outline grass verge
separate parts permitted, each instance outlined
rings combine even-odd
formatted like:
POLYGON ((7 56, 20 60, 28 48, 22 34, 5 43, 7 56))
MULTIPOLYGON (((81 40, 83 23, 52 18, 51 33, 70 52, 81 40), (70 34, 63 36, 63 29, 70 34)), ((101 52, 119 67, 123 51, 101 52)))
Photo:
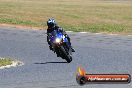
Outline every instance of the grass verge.
POLYGON ((9 58, 0 58, 0 68, 2 66, 11 65, 12 64, 12 60, 9 58))
POLYGON ((0 23, 4 23, 11 24, 27 26, 32 27, 39 27, 43 29, 46 29, 46 22, 50 17, 54 17, 57 21, 59 25, 65 28, 63 29, 70 31, 74 31, 78 32, 79 31, 94 32, 98 32, 117 33, 127 33, 132 34, 132 9, 131 11, 132 5, 132 1, 130 0, 0 0, 0 23))

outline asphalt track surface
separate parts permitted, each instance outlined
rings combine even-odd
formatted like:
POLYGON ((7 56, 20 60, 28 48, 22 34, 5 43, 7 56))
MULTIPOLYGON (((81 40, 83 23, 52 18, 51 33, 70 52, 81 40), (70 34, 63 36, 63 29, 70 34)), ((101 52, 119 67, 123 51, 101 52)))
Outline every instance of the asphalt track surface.
POLYGON ((73 33, 68 33, 71 38, 71 40, 72 44, 76 51, 73 55, 73 61, 69 64, 65 62, 65 60, 56 57, 56 56, 53 52, 49 50, 48 45, 46 41, 46 35, 44 30, 35 30, 21 29, 6 27, 0 27, 0 57, 11 57, 21 61, 25 64, 22 66, 5 69, 0 70, 0 88, 132 88, 132 83, 126 84, 92 84, 81 86, 79 86, 76 82, 76 71, 79 66, 81 66, 85 69, 87 73, 91 73, 98 74, 98 73, 105 74, 113 73, 117 74, 120 73, 131 74, 132 76, 132 36, 114 35, 97 34, 87 33, 77 33, 71 32, 73 33))

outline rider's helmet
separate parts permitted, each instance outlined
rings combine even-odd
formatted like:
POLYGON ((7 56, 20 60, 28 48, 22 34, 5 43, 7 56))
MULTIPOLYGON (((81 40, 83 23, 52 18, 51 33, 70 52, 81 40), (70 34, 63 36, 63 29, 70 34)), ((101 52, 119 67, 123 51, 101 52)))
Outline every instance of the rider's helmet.
POLYGON ((47 22, 48 29, 49 28, 54 28, 56 24, 56 20, 55 22, 54 18, 50 18, 47 22))

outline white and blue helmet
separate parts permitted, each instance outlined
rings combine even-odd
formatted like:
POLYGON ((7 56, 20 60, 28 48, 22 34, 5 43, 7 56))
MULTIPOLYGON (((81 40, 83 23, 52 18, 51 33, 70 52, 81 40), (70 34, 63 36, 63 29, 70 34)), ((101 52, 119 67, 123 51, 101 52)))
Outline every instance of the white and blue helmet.
POLYGON ((47 22, 47 26, 51 28, 54 27, 55 27, 56 23, 54 19, 55 18, 50 18, 47 22))

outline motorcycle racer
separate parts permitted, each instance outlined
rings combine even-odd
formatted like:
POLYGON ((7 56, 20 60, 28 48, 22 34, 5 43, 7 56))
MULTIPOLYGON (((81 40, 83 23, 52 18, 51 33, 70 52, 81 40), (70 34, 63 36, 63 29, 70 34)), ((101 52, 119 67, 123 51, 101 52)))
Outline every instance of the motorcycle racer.
MULTIPOLYGON (((72 52, 76 52, 75 51, 71 45, 70 38, 64 30, 60 27, 59 27, 54 19, 55 18, 50 18, 49 20, 48 18, 47 24, 48 28, 47 29, 47 35, 49 34, 53 31, 56 30, 62 32, 65 36, 65 38, 66 36, 70 44, 70 46, 72 50, 72 52)), ((53 50, 53 48, 48 37, 48 35, 47 37, 47 41, 49 45, 50 50, 54 51, 53 50)))

